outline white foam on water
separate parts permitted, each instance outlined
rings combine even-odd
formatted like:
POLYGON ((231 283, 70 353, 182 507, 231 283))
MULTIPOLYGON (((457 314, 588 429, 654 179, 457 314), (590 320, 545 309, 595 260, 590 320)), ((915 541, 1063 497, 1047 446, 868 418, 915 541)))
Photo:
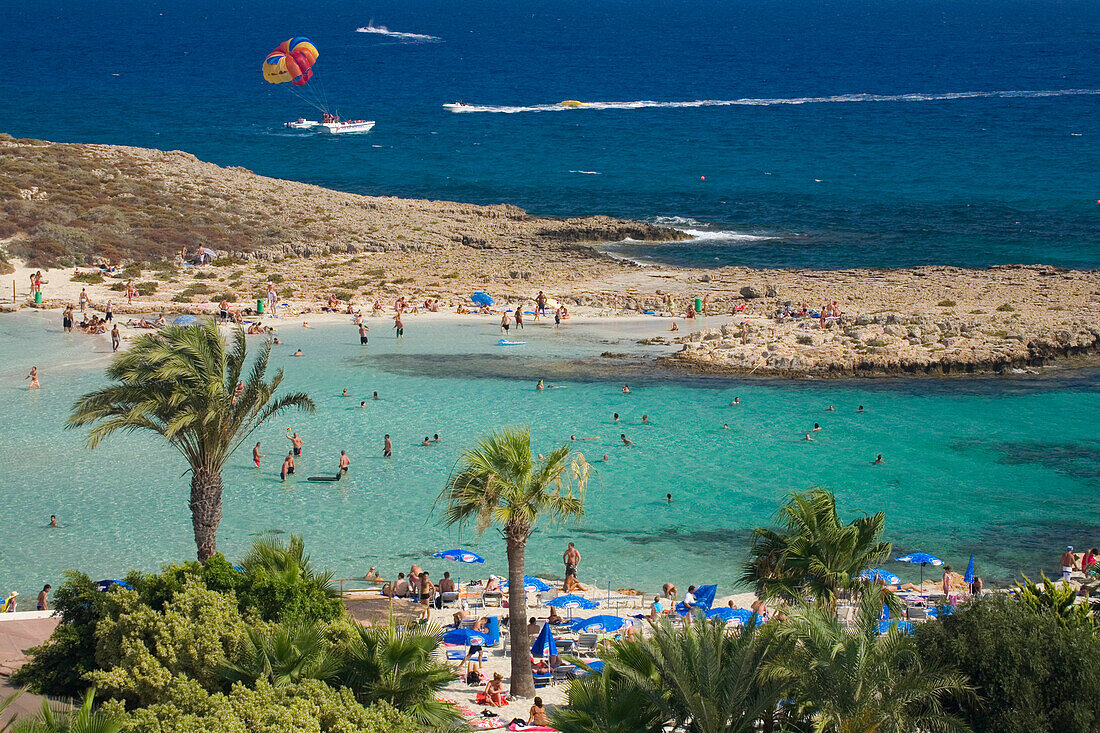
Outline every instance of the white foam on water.
POLYGON ((776 237, 761 235, 748 234, 724 230, 704 230, 684 228, 680 230, 691 236, 694 241, 713 241, 715 240, 740 242, 761 241, 776 239, 776 237))
POLYGON ((390 30, 384 26, 374 26, 372 21, 366 26, 357 28, 355 32, 364 33, 369 33, 407 41, 434 42, 441 41, 442 39, 433 35, 394 31, 390 30))
POLYGON ((926 93, 915 93, 888 95, 860 93, 818 97, 766 98, 746 98, 727 100, 664 101, 644 100, 620 102, 585 102, 580 105, 546 104, 519 106, 466 104, 459 105, 447 104, 445 108, 455 113, 493 113, 512 114, 530 112, 556 112, 592 110, 627 110, 657 108, 688 108, 738 106, 763 106, 821 104, 884 103, 906 103, 951 101, 973 99, 1026 99, 1071 96, 1100 96, 1100 89, 1062 89, 1058 90, 1014 90, 926 93))
POLYGON ((588 175, 602 175, 602 173, 598 171, 578 170, 571 170, 568 172, 572 173, 588 175))
POLYGON ((659 225, 677 227, 702 226, 702 222, 691 218, 679 216, 658 216, 654 218, 653 223, 659 225))

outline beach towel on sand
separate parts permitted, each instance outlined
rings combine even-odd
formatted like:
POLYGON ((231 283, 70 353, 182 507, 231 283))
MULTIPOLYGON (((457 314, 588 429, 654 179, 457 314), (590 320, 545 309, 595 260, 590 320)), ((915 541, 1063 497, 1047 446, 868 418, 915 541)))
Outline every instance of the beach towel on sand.
POLYGON ((531 725, 521 725, 513 721, 507 728, 508 731, 515 731, 527 733, 557 733, 557 729, 545 726, 531 725))

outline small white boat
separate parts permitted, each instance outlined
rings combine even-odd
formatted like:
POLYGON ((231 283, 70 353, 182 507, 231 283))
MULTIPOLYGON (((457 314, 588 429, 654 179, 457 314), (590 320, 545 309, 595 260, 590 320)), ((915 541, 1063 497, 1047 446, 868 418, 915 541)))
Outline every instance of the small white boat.
POLYGON ((319 126, 316 131, 336 134, 345 133, 364 133, 370 131, 376 123, 374 121, 360 120, 343 120, 337 115, 325 113, 319 126))
POLYGON ((325 122, 320 125, 318 131, 331 133, 335 134, 340 133, 364 133, 370 131, 376 123, 374 121, 358 120, 345 121, 325 122))
POLYGON ((315 120, 308 120, 300 117, 298 120, 285 123, 285 127, 292 129, 312 129, 320 124, 322 124, 315 120))
POLYGON ((471 106, 467 103, 459 101, 454 103, 446 103, 442 105, 444 109, 453 112, 460 112, 464 111, 471 106))

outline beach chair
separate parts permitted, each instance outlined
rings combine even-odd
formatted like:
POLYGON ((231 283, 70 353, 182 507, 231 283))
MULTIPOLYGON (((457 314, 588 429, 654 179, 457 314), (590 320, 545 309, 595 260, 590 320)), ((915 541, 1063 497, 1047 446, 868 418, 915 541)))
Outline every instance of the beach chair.
POLYGON ((485 607, 487 607, 491 605, 497 607, 501 607, 503 599, 503 592, 498 590, 499 591, 484 591, 482 594, 482 602, 485 607))
POLYGON ((575 677, 577 669, 575 665, 564 664, 554 668, 551 672, 552 678, 551 682, 554 683, 568 681, 575 677))
POLYGON ((459 593, 456 591, 441 593, 439 597, 440 599, 440 604, 442 608, 452 608, 457 607, 459 598, 459 593))
POLYGON ((460 622, 459 628, 468 629, 472 629, 476 623, 476 619, 465 619, 460 622))
POLYGON ((578 638, 574 646, 574 651, 581 654, 585 653, 594 654, 596 650, 598 641, 598 634, 592 633, 581 633, 578 638))
POLYGON ((535 673, 533 676, 535 689, 548 686, 552 681, 552 673, 547 673, 541 674, 535 673))
POLYGON ((910 606, 907 610, 907 616, 910 621, 924 621, 928 619, 927 610, 924 606, 910 606))

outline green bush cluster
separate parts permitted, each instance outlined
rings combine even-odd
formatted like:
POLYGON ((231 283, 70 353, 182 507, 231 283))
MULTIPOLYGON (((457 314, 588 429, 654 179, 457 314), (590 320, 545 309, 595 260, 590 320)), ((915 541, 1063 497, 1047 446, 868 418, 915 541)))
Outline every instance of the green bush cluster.
POLYGON ((285 543, 267 536, 257 542, 237 568, 218 553, 210 561, 167 565, 156 573, 131 572, 122 583, 102 593, 86 574, 70 572, 54 598, 63 620, 47 643, 30 651, 31 659, 11 680, 41 694, 66 698, 78 697, 93 687, 102 713, 120 722, 123 731, 185 733, 214 730, 265 733, 280 731, 427 733, 424 724, 448 724, 457 718, 455 710, 434 698, 452 674, 438 659, 439 629, 364 628, 346 617, 341 600, 330 590, 331 573, 314 571, 298 536, 285 543))
POLYGON ((104 277, 102 273, 96 270, 92 271, 75 273, 70 280, 77 282, 81 282, 89 284, 99 284, 104 281, 104 277))

